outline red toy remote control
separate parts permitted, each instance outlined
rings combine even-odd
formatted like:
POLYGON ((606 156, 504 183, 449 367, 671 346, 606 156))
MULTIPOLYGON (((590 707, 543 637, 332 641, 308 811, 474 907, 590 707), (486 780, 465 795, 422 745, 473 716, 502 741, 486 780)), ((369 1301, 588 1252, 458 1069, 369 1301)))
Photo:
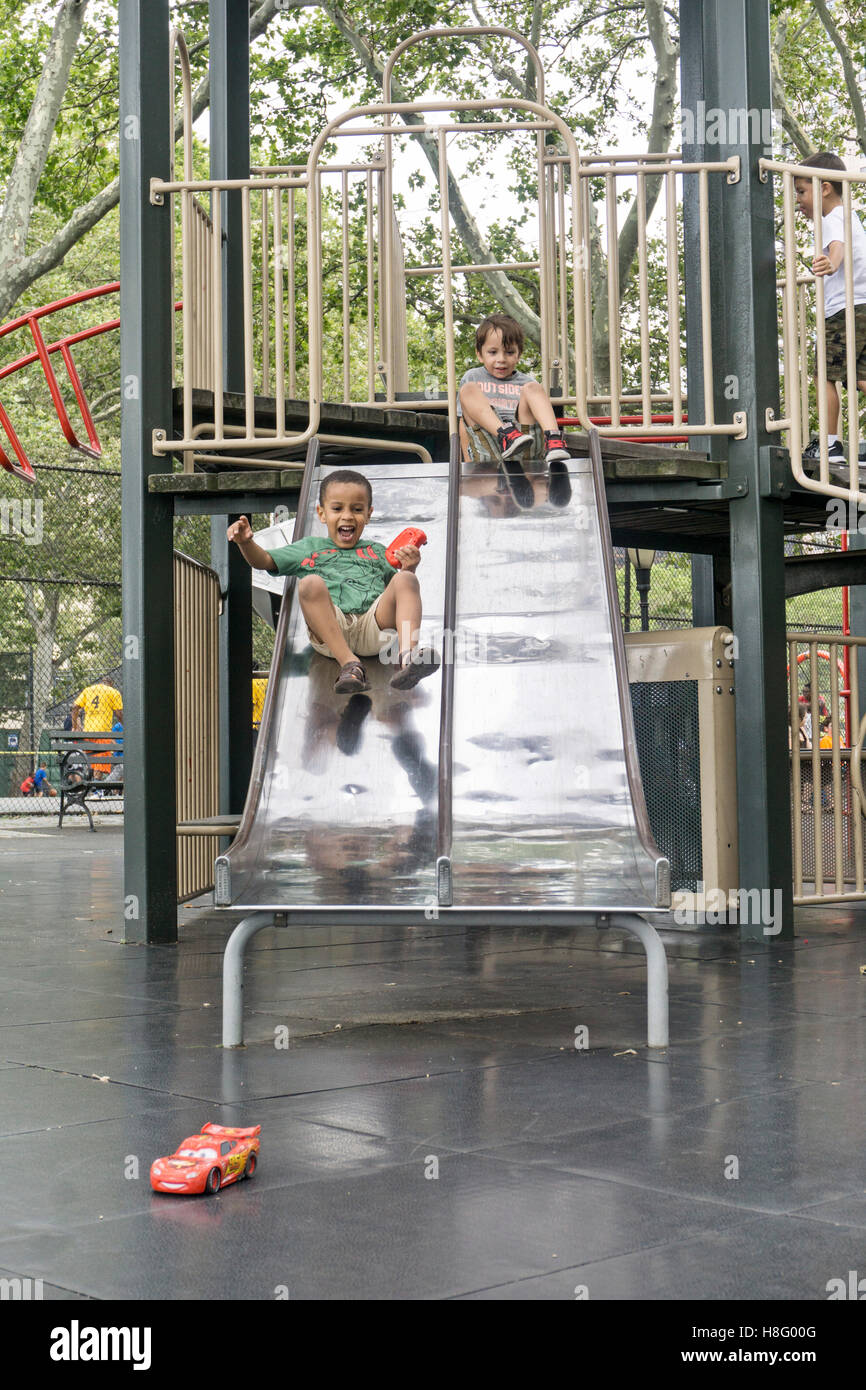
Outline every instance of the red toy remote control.
POLYGON ((395 568, 400 569, 401 565, 399 560, 395 556, 395 551, 407 545, 413 545, 419 548, 427 543, 426 533, 418 528, 410 527, 403 530, 386 549, 386 557, 389 563, 395 568))

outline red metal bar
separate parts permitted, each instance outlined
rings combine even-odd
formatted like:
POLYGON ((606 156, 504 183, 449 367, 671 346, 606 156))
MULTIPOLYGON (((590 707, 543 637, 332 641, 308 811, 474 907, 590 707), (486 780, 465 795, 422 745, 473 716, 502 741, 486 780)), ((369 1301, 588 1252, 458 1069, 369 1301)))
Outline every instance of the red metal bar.
MULTIPOLYGON (((646 443, 688 443, 690 436, 686 435, 660 435, 658 436, 642 436, 635 442, 646 443)), ((653 414, 649 423, 658 424, 665 424, 674 423, 674 416, 670 414, 653 414)), ((620 415, 619 424, 643 424, 643 417, 635 415, 628 416, 620 415)), ((581 421, 575 417, 557 417, 558 424, 562 426, 581 426, 581 421)), ((596 425, 608 425, 612 423, 612 416, 590 416, 591 424, 596 425)), ((684 413, 681 420, 687 423, 688 416, 684 413)), ((625 439, 630 436, 610 436, 614 438, 625 439)))
POLYGON ((14 430, 5 408, 0 403, 0 422, 5 432, 17 459, 17 463, 11 461, 0 445, 0 466, 17 476, 27 481, 35 481, 35 473, 14 430))
MULTIPOLYGON (((47 346, 37 321, 59 310, 119 291, 120 282, 112 282, 97 288, 79 292, 30 311, 0 327, 0 339, 19 329, 29 328, 34 341, 34 350, 0 368, 0 382, 17 371, 38 361, 42 367, 51 398, 65 437, 70 446, 88 457, 101 458, 101 447, 85 392, 69 349, 76 344, 120 327, 119 318, 64 336, 47 346), (88 438, 88 444, 81 443, 73 429, 50 358, 56 352, 60 353, 88 438)), ((37 477, 4 407, 0 403, 0 422, 15 456, 13 461, 0 445, 0 466, 30 482, 37 477)), ((182 301, 177 301, 174 310, 182 309, 182 301)))

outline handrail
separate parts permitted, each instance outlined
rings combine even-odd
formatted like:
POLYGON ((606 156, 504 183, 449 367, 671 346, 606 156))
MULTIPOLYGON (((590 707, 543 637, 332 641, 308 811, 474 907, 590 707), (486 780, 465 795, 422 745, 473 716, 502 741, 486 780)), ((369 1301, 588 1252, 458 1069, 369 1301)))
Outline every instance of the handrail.
POLYGON ((456 608, 461 466, 461 454, 459 434, 451 435, 450 446, 445 558, 445 594, 443 618, 443 637, 438 789, 437 861, 436 868, 437 899, 440 906, 451 906, 453 899, 451 860, 453 833, 453 719, 456 646, 456 608))
MULTIPOLYGON (((267 748, 269 743, 279 675, 287 644, 289 620, 296 581, 292 576, 285 584, 275 634, 273 651, 267 687, 248 789, 240 825, 231 847, 232 851, 242 848, 249 837, 263 787, 267 748)), ((319 462, 319 441, 315 437, 309 441, 293 530, 293 542, 303 538, 313 487, 313 478, 319 462)), ((224 870, 230 866, 228 856, 218 856, 216 865, 224 864, 224 870)), ((221 876, 215 868, 215 884, 219 890, 221 876)), ((218 890, 214 899, 220 896, 218 890)))
POLYGON ((383 101, 387 104, 391 99, 391 79, 396 60, 407 48, 427 38, 431 38, 490 35, 510 38, 524 47, 533 63, 537 79, 536 98, 543 105, 545 90, 545 74, 537 49, 525 36, 510 28, 502 26, 463 26, 455 27, 431 28, 414 33, 401 42, 392 52, 387 61, 383 73, 383 101))
MULTIPOLYGON (((808 491, 861 504, 866 496, 866 485, 859 487, 859 471, 854 467, 848 484, 831 479, 828 446, 825 290, 824 276, 815 277, 816 402, 819 444, 818 477, 809 476, 803 468, 803 444, 809 429, 809 373, 805 361, 804 322, 800 321, 798 286, 804 282, 798 271, 799 249, 795 232, 794 181, 810 181, 813 192, 813 255, 820 255, 823 248, 823 223, 820 185, 828 181, 842 183, 844 227, 851 229, 853 185, 866 186, 866 173, 856 170, 827 168, 763 158, 758 161, 759 178, 765 183, 775 173, 782 177, 783 213, 783 263, 781 275, 784 412, 780 419, 770 407, 765 412, 765 427, 769 433, 787 432, 791 472, 799 486, 808 491)), ((849 463, 856 463, 860 436, 857 400, 857 377, 853 327, 854 301, 852 256, 844 257, 846 313, 849 463)))

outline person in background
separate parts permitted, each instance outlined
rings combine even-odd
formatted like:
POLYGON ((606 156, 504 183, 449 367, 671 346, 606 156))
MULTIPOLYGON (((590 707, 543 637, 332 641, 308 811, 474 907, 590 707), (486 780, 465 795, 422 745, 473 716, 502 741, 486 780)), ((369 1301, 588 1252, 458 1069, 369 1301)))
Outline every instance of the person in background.
POLYGON ((58 795, 55 790, 48 781, 46 770, 43 763, 40 763, 34 773, 32 778, 34 786, 33 794, 38 797, 58 795))
MULTIPOLYGON (((88 733, 105 733, 111 731, 115 716, 122 717, 123 699, 119 691, 108 679, 86 687, 78 696, 72 709, 73 727, 88 733)), ((93 763, 93 772, 99 777, 103 777, 111 771, 111 764, 93 763)), ((101 743, 111 741, 102 739, 93 741, 101 743)))

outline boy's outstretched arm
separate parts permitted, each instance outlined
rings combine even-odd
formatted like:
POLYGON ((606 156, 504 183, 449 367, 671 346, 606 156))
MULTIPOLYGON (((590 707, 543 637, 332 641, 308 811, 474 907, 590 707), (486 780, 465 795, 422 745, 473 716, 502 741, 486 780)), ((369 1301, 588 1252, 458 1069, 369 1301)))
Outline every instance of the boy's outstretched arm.
POLYGON ((247 561, 253 568, 276 572, 277 566, 271 554, 255 542, 252 529, 247 516, 243 516, 227 528, 227 539, 236 543, 247 561))

